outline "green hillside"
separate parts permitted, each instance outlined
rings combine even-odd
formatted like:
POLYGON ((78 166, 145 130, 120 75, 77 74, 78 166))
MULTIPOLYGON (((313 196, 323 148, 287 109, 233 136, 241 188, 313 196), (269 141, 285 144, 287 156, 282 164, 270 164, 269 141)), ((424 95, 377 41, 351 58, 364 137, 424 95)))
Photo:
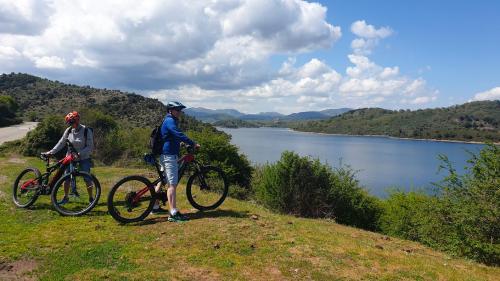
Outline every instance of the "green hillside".
POLYGON ((412 111, 408 110, 395 111, 377 108, 370 108, 354 110, 328 120, 297 123, 290 126, 295 130, 311 132, 317 132, 335 134, 364 135, 383 135, 404 138, 473 141, 487 141, 500 142, 500 101, 478 101, 445 108, 429 109, 412 111))
MULTIPOLYGON (((40 120, 49 115, 63 115, 72 110, 79 110, 85 108, 91 108, 113 116, 121 124, 133 127, 151 127, 159 124, 166 113, 166 107, 160 101, 135 94, 122 92, 117 90, 99 89, 88 86, 77 86, 41 78, 27 74, 12 74, 0 74, 0 95, 11 96, 17 102, 21 116, 25 119, 40 120)), ((183 126, 192 129, 211 126, 202 124, 189 116, 185 116, 183 126)))
POLYGON ((42 161, 32 158, 21 158, 17 156, 0 157, 0 266, 0 280, 329 280, 498 280, 500 268, 487 266, 432 250, 420 244, 337 224, 331 220, 298 218, 293 216, 274 214, 255 204, 230 198, 217 210, 203 213, 197 212, 190 207, 184 195, 184 183, 181 182, 178 193, 179 207, 192 219, 185 223, 169 223, 164 216, 149 216, 144 222, 131 225, 119 225, 106 212, 105 197, 111 185, 125 175, 138 174, 151 174, 150 170, 104 167, 98 167, 94 170, 104 190, 98 207, 87 215, 80 217, 61 217, 52 209, 47 196, 43 196, 28 210, 16 208, 11 201, 11 185, 19 171, 26 166, 43 167, 42 161))

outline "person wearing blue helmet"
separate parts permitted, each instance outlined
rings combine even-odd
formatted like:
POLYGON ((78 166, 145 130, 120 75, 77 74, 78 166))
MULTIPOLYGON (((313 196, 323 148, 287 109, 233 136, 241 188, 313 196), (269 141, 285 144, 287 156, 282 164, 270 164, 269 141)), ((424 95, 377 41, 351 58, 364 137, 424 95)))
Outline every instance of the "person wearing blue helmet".
MULTIPOLYGON (((178 126, 179 119, 185 106, 181 103, 176 101, 172 101, 167 104, 167 114, 163 121, 161 128, 161 136, 164 141, 163 149, 160 157, 160 161, 168 183, 167 196, 169 205, 170 213, 168 220, 174 222, 186 221, 188 218, 177 210, 176 201, 176 190, 179 178, 178 177, 178 157, 180 150, 180 146, 181 142, 198 148, 200 144, 197 144, 183 133, 178 126)), ((166 211, 160 208, 156 203, 151 213, 156 214, 166 213, 166 211)))

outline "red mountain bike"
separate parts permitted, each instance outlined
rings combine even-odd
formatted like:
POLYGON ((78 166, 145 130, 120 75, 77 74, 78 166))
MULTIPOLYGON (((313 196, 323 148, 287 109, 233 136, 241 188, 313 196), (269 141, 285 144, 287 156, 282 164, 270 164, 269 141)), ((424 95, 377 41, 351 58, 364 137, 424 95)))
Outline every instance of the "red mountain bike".
MULTIPOLYGON (((114 219, 120 222, 125 223, 136 222, 144 219, 152 210, 156 200, 161 200, 164 205, 167 201, 166 193, 163 188, 167 181, 159 163, 155 156, 151 154, 145 154, 144 160, 155 167, 158 174, 158 178, 152 182, 145 177, 136 175, 123 178, 114 185, 108 195, 108 210, 114 219), (155 187, 160 181, 162 187, 159 191, 155 191, 155 187)), ((227 196, 229 187, 224 173, 220 168, 213 166, 206 166, 201 164, 195 160, 194 151, 194 147, 187 147, 188 153, 183 156, 178 160, 179 166, 179 180, 188 169, 194 171, 187 181, 186 190, 187 198, 192 206, 200 211, 211 210, 216 208, 222 204, 227 196)))
POLYGON ((100 183, 94 175, 76 169, 74 163, 78 159, 78 155, 72 144, 67 139, 66 144, 70 153, 62 159, 50 166, 50 158, 42 153, 39 157, 46 162, 46 171, 43 175, 37 168, 29 167, 23 170, 16 179, 13 186, 13 201, 16 206, 23 208, 27 208, 34 204, 40 195, 51 195, 52 204, 59 213, 63 215, 72 216, 82 215, 92 210, 99 200, 101 191, 100 183), (54 171, 58 171, 56 173, 49 183, 49 178, 54 171), (63 200, 65 196, 69 200, 63 200), (69 172, 65 173, 66 169, 69 172))

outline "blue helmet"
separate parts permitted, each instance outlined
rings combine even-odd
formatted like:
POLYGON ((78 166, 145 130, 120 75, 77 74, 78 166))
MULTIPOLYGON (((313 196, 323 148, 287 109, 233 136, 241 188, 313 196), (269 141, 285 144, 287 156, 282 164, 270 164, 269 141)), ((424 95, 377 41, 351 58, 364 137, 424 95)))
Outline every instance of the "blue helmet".
POLYGON ((185 106, 181 103, 177 101, 171 101, 169 102, 168 102, 167 106, 167 110, 175 109, 177 110, 181 110, 187 107, 185 106))

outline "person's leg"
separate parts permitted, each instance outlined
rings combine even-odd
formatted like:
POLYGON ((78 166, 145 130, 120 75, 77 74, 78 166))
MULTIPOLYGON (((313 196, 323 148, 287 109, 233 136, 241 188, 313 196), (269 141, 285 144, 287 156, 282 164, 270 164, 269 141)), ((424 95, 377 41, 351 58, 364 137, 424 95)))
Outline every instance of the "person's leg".
POLYGON ((173 215, 177 212, 176 205, 176 189, 178 181, 178 170, 177 155, 162 155, 161 158, 166 178, 169 185, 167 192, 167 197, 169 205, 171 215, 173 215))
POLYGON ((176 206, 176 191, 177 185, 175 185, 171 184, 167 190, 167 196, 169 204, 170 211, 173 216, 177 211, 176 206))
MULTIPOLYGON (((80 160, 79 163, 79 170, 82 171, 86 172, 90 174, 91 164, 91 160, 89 157, 88 159, 80 160)), ((89 198, 89 202, 90 202, 94 201, 93 192, 93 190, 94 188, 92 179, 85 177, 84 179, 86 183, 89 198)))
MULTIPOLYGON (((168 211, 162 208, 161 209, 160 203, 160 199, 157 199, 154 204, 153 209, 151 213, 154 214, 163 214, 168 213, 168 211)), ((160 181, 155 187, 155 192, 160 192, 162 184, 160 181)), ((168 199, 168 196, 167 197, 168 199)))

